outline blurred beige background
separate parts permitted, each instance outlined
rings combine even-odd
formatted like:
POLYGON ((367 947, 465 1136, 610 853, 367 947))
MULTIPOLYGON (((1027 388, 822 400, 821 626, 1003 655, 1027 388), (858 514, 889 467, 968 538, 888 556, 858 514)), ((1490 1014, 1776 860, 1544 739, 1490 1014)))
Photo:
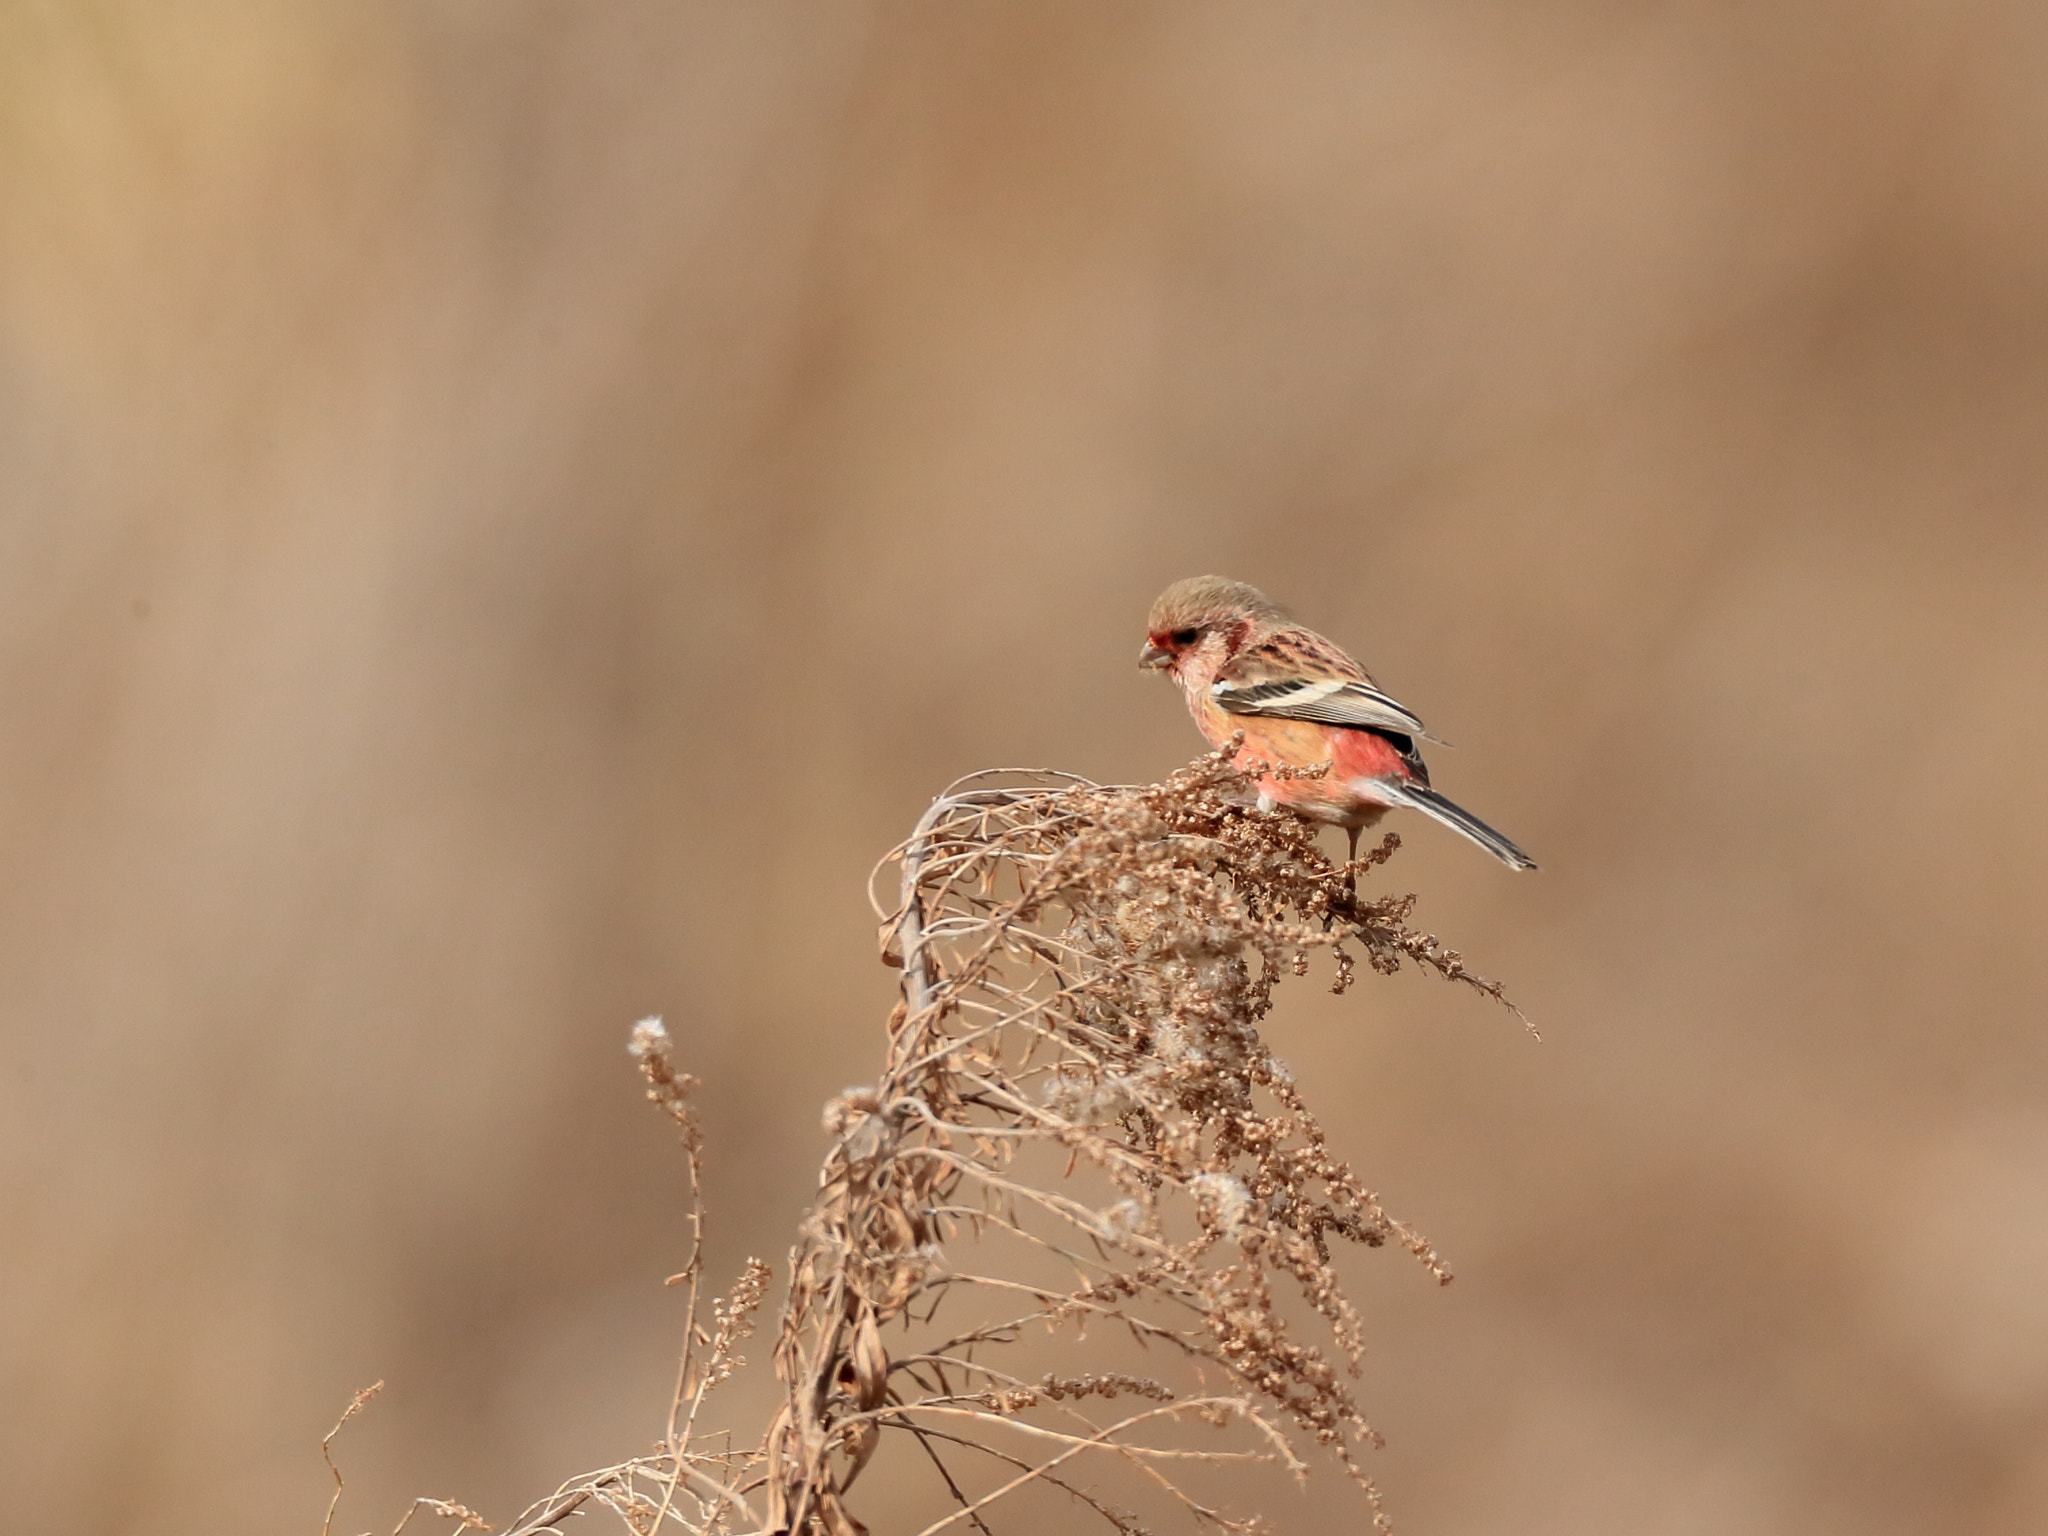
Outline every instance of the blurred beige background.
MULTIPOLYGON (((652 1442, 674 1359, 679 1166, 622 1049, 633 1018, 663 1012, 708 1088, 714 1275, 785 1251, 823 1144, 819 1103, 869 1072, 893 976, 875 964, 863 874, 955 773, 1003 762, 1152 778, 1199 745, 1171 691, 1132 669, 1143 606, 1169 578, 1212 569, 1260 583, 1349 645, 1448 739, 1437 781, 1537 853, 1528 879, 1419 824, 1389 877, 1546 1027, 1540 1047, 1470 996, 1416 977, 1284 998, 1271 1026, 1358 1164, 1460 1270, 1448 1291, 1386 1253, 1354 1264, 1376 1351, 1364 1396, 1391 1443, 1371 1463, 1408 1533, 2048 1532, 2048 806, 2048 88, 2048 16, 2029 3, 1287 4, 23 3, 0 11, 0 1462, 11 1532, 316 1532, 330 1487, 316 1446, 353 1389, 383 1376, 387 1393, 337 1444, 351 1483, 336 1530, 387 1529, 416 1492, 508 1514, 559 1479, 652 1442)), ((1347 1528, 1357 1508, 1337 1483, 1269 1506, 1284 1531, 1347 1528)), ((887 1529, 886 1468, 863 1484, 887 1529)))

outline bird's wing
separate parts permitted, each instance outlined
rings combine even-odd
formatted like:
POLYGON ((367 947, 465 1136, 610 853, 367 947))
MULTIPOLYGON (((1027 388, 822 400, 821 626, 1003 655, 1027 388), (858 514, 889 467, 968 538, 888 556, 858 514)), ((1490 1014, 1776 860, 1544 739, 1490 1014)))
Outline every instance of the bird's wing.
POLYGON ((1243 685, 1220 679, 1210 689, 1215 700, 1227 713, 1295 719, 1336 726, 1379 731, 1408 736, 1424 734, 1424 726, 1418 717, 1372 685, 1363 682, 1331 679, 1302 679, 1243 685))
POLYGON ((1322 638, 1304 632, 1298 636, 1280 636, 1269 644, 1248 649, 1224 667, 1211 687, 1212 698, 1228 713, 1293 719, 1404 736, 1424 735, 1423 721, 1377 687, 1356 663, 1322 638))

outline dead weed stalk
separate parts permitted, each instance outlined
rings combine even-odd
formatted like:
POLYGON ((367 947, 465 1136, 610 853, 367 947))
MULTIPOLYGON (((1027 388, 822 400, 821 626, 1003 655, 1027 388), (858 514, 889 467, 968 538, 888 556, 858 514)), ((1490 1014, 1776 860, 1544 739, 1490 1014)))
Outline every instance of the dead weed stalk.
POLYGON ((1442 1283, 1451 1275, 1426 1240, 1393 1218, 1343 1160, 1259 1029, 1278 983, 1328 950, 1338 993, 1353 984, 1358 960, 1384 975, 1410 960, 1504 1002, 1500 989, 1409 923, 1413 897, 1353 895, 1352 884, 1398 846, 1392 835, 1350 868, 1328 859, 1303 821, 1250 808, 1244 778, 1215 753, 1154 786, 1113 788, 1046 774, 979 774, 952 787, 889 857, 901 880, 882 912, 884 957, 903 971, 880 1077, 831 1101, 819 1196, 796 1245, 772 1356, 785 1399, 762 1440, 740 1449, 699 1422, 706 1396, 733 1372, 770 1276, 753 1260, 730 1296, 701 1315, 700 1141, 689 1090, 657 1020, 636 1027, 632 1044, 653 1098, 681 1127, 693 1192, 687 1338, 665 1437, 656 1452, 569 1482, 517 1521, 514 1536, 533 1536, 596 1501, 642 1536, 670 1526, 705 1535, 860 1536, 850 1494, 886 1438, 900 1438, 948 1501, 918 1534, 989 1529, 990 1508, 1031 1488, 1054 1491, 1123 1536, 1145 1528, 1102 1490, 1103 1477, 1220 1532, 1266 1528, 1209 1497, 1200 1468, 1262 1461, 1303 1477, 1311 1446, 1343 1467, 1386 1525, 1356 1449, 1378 1441, 1354 1395, 1364 1331, 1333 1264, 1333 1242, 1403 1246, 1442 1283), (1030 1373, 1022 1359, 1047 1347, 1085 1351, 1095 1369, 1030 1373))

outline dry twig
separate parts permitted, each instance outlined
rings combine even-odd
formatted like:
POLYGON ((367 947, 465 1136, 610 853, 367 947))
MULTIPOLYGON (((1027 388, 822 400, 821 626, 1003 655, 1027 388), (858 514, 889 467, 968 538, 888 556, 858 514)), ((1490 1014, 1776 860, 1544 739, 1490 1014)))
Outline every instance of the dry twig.
POLYGON ((517 1521, 513 1536, 551 1529, 595 1500, 642 1536, 671 1525, 704 1536, 860 1536, 849 1493, 892 1431, 922 1450, 950 1504, 918 1534, 988 1527, 990 1507, 1034 1485, 1060 1493, 1113 1532, 1140 1532, 1139 1516, 1107 1502, 1086 1466, 1105 1457, 1143 1492, 1222 1532, 1253 1532, 1262 1522, 1203 1503, 1179 1468, 1259 1460, 1304 1476, 1311 1445, 1343 1466, 1385 1523, 1355 1450, 1378 1440, 1353 1395, 1364 1332, 1333 1265, 1332 1240, 1377 1247, 1392 1238, 1443 1283, 1451 1276, 1428 1242, 1393 1218, 1329 1146, 1320 1122, 1259 1031, 1277 983, 1327 949, 1344 992, 1360 959, 1383 975, 1409 960, 1506 1002, 1434 938, 1408 927, 1413 897, 1358 898, 1349 881, 1386 861, 1395 837, 1349 867, 1326 858, 1306 823, 1253 809, 1226 753, 1204 757, 1160 785, 1121 789, 1043 774, 975 775, 941 797, 889 859, 901 877, 884 913, 883 954, 904 973, 880 1077, 826 1106, 833 1141, 792 1265, 773 1355, 785 1402, 761 1442, 741 1451, 698 1427, 706 1396, 734 1371, 770 1274, 755 1260, 705 1328, 697 1301, 702 1248, 696 1119, 658 1020, 638 1025, 632 1043, 654 1099, 682 1129, 693 1195, 685 1345, 667 1431, 658 1452, 567 1483, 517 1521), (1091 1328, 1114 1331, 1149 1354, 1153 1375, 1106 1368, 1099 1338, 1089 1373, 1019 1375, 1026 1334, 1069 1340, 1091 1328), (1190 1442, 1190 1428, 1225 1432, 1225 1442, 1190 1442))

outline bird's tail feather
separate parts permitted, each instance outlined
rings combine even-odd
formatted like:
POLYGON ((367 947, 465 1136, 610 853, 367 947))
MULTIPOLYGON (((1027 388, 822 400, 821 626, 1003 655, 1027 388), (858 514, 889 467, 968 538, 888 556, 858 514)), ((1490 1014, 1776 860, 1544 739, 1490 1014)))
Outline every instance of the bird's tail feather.
POLYGON ((1536 862, 1506 836, 1441 794, 1412 779, 1399 784, 1398 790, 1405 803, 1464 835, 1514 869, 1531 870, 1537 868, 1536 862))

